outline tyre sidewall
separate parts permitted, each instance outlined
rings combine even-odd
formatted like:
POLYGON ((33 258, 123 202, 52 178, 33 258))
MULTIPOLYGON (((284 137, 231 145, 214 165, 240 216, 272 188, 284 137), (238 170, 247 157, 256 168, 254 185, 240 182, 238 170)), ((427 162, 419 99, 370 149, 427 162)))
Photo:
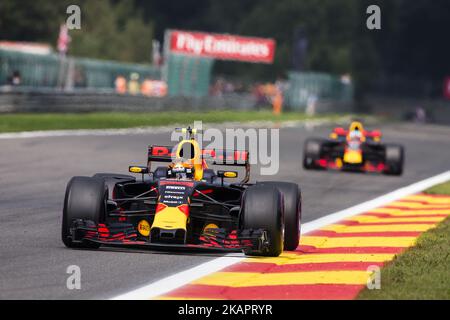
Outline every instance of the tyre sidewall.
POLYGON ((386 145, 385 150, 385 162, 388 168, 385 172, 386 174, 395 175, 400 175, 403 173, 404 157, 404 150, 403 146, 397 145, 386 145))
POLYGON ((307 169, 317 169, 318 167, 315 163, 315 161, 320 159, 322 150, 322 147, 323 141, 318 139, 309 139, 305 141, 304 149, 303 166, 307 169))
POLYGON ((95 247, 97 246, 92 244, 86 245, 72 243, 70 236, 70 228, 74 220, 77 219, 88 220, 93 222, 97 225, 105 220, 105 202, 107 195, 107 188, 102 180, 88 177, 73 177, 67 185, 64 203, 62 225, 62 239, 65 245, 69 247, 95 247))
POLYGON ((284 225, 285 229, 284 234, 284 250, 291 251, 295 250, 298 247, 300 239, 301 219, 301 209, 302 205, 301 196, 301 191, 298 185, 294 183, 286 182, 262 182, 258 184, 272 185, 278 188, 281 193, 282 193, 284 202, 284 225))
POLYGON ((269 247, 267 252, 263 253, 248 252, 249 255, 258 255, 277 256, 281 254, 283 250, 284 234, 284 215, 283 217, 284 208, 282 196, 281 192, 274 186, 268 185, 255 185, 246 190, 244 195, 241 225, 241 229, 263 229, 267 231, 269 243, 269 247))

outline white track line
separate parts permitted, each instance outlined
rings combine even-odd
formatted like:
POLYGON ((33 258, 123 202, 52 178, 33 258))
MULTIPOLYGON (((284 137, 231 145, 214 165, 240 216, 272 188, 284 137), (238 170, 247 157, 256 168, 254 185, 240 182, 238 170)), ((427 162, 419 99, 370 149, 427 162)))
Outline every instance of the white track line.
MULTIPOLYGON (((175 127, 183 127, 183 124, 174 124, 169 126, 140 127, 116 129, 85 129, 63 130, 21 131, 23 132, 0 133, 0 140, 7 139, 45 138, 58 137, 94 136, 110 136, 133 135, 160 133, 171 133, 175 127)), ((235 122, 211 123, 203 123, 203 127, 208 127, 221 129, 238 127, 267 128, 274 127, 287 128, 303 126, 308 128, 333 123, 339 123, 347 121, 349 120, 344 117, 333 121, 329 119, 314 119, 304 120, 282 121, 278 123, 274 121, 263 121, 235 122)))
POLYGON ((135 128, 117 129, 87 129, 65 130, 32 131, 5 133, 0 133, 0 140, 5 139, 15 139, 38 138, 67 137, 88 136, 109 136, 132 135, 144 134, 153 133, 165 133, 169 132, 174 129, 171 127, 166 127, 160 126, 162 127, 135 128))
POLYGON ((237 263, 245 259, 243 256, 233 256, 231 254, 207 262, 187 270, 180 272, 147 285, 138 289, 112 298, 112 300, 145 300, 160 296, 174 290, 195 280, 210 274, 221 270, 227 267, 237 263))
MULTIPOLYGON (((212 260, 190 269, 175 274, 140 288, 112 298, 114 300, 139 300, 150 299, 167 293, 183 286, 195 280, 228 267, 245 259, 243 256, 233 256, 232 254, 212 260)), ((357 215, 399 199, 422 191, 433 186, 450 180, 450 170, 446 172, 399 189, 374 199, 324 217, 302 225, 302 234, 310 232, 352 216, 357 215)))
POLYGON ((407 196, 413 194, 423 191, 433 186, 450 180, 450 171, 447 171, 438 175, 415 183, 399 189, 374 199, 335 213, 323 217, 303 225, 303 233, 310 232, 321 228, 327 225, 332 224, 344 219, 373 209, 379 207, 407 196))

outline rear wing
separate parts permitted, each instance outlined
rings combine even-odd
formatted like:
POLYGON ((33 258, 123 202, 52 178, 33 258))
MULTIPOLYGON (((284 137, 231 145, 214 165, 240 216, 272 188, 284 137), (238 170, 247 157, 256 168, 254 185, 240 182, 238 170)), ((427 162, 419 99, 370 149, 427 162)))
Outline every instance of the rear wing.
POLYGON ((374 131, 366 131, 365 133, 366 137, 372 138, 376 139, 375 138, 381 139, 382 135, 381 131, 377 130, 372 130, 374 131))
MULTIPOLYGON (((216 165, 239 166, 247 166, 249 163, 249 152, 247 151, 232 150, 216 149, 201 149, 202 154, 201 158, 207 162, 216 165)), ((175 146, 157 146, 149 146, 148 151, 148 161, 163 162, 172 162, 175 155, 175 146)))
MULTIPOLYGON (((363 134, 366 138, 373 138, 373 139, 382 137, 382 133, 378 130, 369 131, 365 130, 364 129, 363 134)), ((343 128, 339 127, 333 130, 333 133, 340 137, 345 137, 348 135, 349 131, 343 128)))

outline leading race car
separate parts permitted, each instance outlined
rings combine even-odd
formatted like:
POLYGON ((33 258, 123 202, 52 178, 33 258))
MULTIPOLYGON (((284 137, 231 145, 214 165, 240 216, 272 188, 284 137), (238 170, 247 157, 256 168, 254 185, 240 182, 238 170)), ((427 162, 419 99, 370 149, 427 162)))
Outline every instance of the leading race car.
POLYGON ((201 150, 195 138, 196 129, 182 129, 187 137, 174 147, 152 146, 148 148, 148 165, 143 167, 131 166, 128 171, 142 175, 142 180, 129 175, 111 174, 97 174, 92 177, 73 177, 68 184, 65 195, 62 224, 62 240, 68 248, 98 248, 102 245, 115 246, 140 246, 149 248, 242 251, 247 255, 278 256, 284 250, 296 250, 300 239, 301 194, 298 184, 283 182, 264 182, 249 184, 250 169, 248 152, 232 150, 201 150), (235 171, 214 171, 207 165, 240 166, 245 168, 245 177, 241 182, 235 183, 226 182, 239 174, 235 171), (168 162, 167 166, 161 166, 152 171, 152 162, 168 162))
POLYGON ((384 173, 390 175, 401 175, 403 171, 404 157, 404 150, 403 146, 395 144, 381 144, 381 138, 382 136, 380 131, 366 131, 361 122, 352 122, 348 130, 339 127, 334 129, 328 139, 308 139, 305 144, 304 149, 303 165, 305 169, 314 169, 318 170, 329 169, 384 173))

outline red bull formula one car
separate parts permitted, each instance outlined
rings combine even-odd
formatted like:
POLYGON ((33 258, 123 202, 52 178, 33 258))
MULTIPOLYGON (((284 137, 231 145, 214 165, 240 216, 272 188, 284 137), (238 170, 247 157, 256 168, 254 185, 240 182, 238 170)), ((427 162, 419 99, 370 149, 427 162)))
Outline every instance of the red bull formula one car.
POLYGON ((385 144, 381 143, 381 139, 382 135, 380 131, 367 131, 360 122, 353 122, 350 126, 348 130, 339 127, 334 129, 328 139, 308 139, 305 144, 304 151, 303 165, 305 169, 314 169, 319 170, 330 169, 369 172, 376 172, 391 175, 401 175, 403 171, 404 159, 404 150, 403 146, 395 144, 385 144))
POLYGON ((141 178, 118 174, 97 174, 92 177, 74 177, 68 182, 64 203, 62 226, 62 240, 68 248, 98 248, 102 245, 144 247, 154 249, 190 249, 232 251, 243 251, 246 255, 277 256, 284 250, 294 250, 298 245, 300 236, 301 194, 297 184, 284 182, 264 182, 249 184, 250 169, 248 152, 232 150, 201 150, 195 138, 196 129, 183 129, 187 137, 174 147, 152 146, 148 148, 148 165, 143 167, 131 166, 129 172, 141 174, 141 178), (237 171, 213 171, 208 165, 240 166, 245 169, 245 177, 241 182, 231 183, 226 181, 237 177, 237 171), (152 162, 167 162, 167 166, 161 166, 152 171, 152 162))

